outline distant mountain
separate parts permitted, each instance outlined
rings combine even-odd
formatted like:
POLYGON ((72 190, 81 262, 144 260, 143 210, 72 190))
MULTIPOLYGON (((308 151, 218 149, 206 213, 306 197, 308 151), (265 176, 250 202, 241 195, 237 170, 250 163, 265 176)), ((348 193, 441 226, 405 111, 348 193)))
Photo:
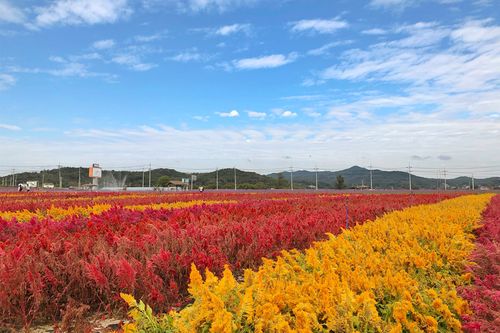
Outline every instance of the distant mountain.
MULTIPOLYGON (((237 189, 267 189, 271 188, 282 189, 290 188, 290 171, 265 175, 230 168, 218 170, 219 189, 234 189, 234 174, 236 170, 237 189)), ((59 172, 61 176, 62 187, 77 187, 79 176, 81 185, 91 183, 87 168, 73 168, 65 167, 60 169, 45 170, 38 172, 26 172, 15 174, 15 184, 36 180, 40 183, 52 183, 59 188, 59 172)), ((318 171, 318 184, 320 189, 327 189, 334 188, 337 175, 342 175, 348 188, 355 187, 361 185, 370 186, 370 173, 368 169, 356 166, 347 169, 338 171, 318 171)), ((126 186, 130 187, 149 186, 149 171, 129 171, 103 170, 103 176, 100 182, 100 186, 111 187, 121 187, 126 186)), ((391 171, 373 170, 373 188, 378 189, 408 189, 408 173, 399 171, 391 171)), ((166 175, 172 180, 180 180, 184 178, 189 178, 191 174, 171 169, 162 168, 151 170, 151 186, 157 185, 159 178, 166 175)), ((311 187, 315 186, 315 171, 298 170, 293 173, 294 188, 298 189, 311 187)), ((412 189, 427 189, 444 188, 444 183, 442 179, 426 178, 412 175, 412 189)), ((208 189, 215 189, 217 175, 215 171, 206 173, 192 173, 197 176, 194 187, 203 186, 208 189)), ((486 186, 491 188, 500 187, 500 176, 483 179, 475 179, 475 187, 486 186)), ((470 185, 471 178, 467 177, 459 177, 447 180, 447 185, 452 188, 463 188, 470 185)), ((11 184, 12 175, 0 177, 0 186, 11 184)))
MULTIPOLYGON (((91 183, 87 168, 75 168, 66 167, 59 169, 43 170, 39 172, 25 172, 15 174, 15 184, 23 183, 27 181, 37 181, 40 183, 52 183, 58 188, 61 180, 62 188, 74 187, 78 187, 80 177, 80 184, 82 185, 91 183)), ((257 189, 280 188, 290 188, 289 182, 283 179, 276 179, 253 172, 248 172, 236 169, 222 169, 218 171, 219 189, 234 189, 234 176, 236 171, 236 181, 238 189, 257 189)), ((122 187, 126 186, 130 187, 149 186, 150 182, 149 170, 139 171, 129 171, 103 170, 102 177, 99 182, 100 186, 109 187, 122 187)), ((151 169, 151 186, 156 186, 160 177, 166 176, 173 180, 180 180, 184 178, 190 178, 192 174, 177 171, 173 169, 162 169, 151 169)), ((217 171, 206 173, 192 173, 198 177, 194 184, 195 188, 202 186, 208 189, 216 188, 217 171)), ((12 180, 12 175, 0 177, 0 186, 10 185, 12 180)))
MULTIPOLYGON (((346 186, 349 188, 361 185, 370 186, 370 170, 358 166, 354 166, 345 170, 333 171, 318 171, 318 188, 334 188, 336 182, 336 178, 339 174, 344 178, 346 186)), ((376 169, 372 171, 373 189, 409 189, 408 177, 408 173, 399 171, 384 171, 376 169)), ((427 178, 412 175, 412 189, 427 189, 444 188, 444 183, 443 179, 427 178)), ((293 172, 293 182, 301 187, 314 186, 316 174, 314 171, 299 170, 293 172)), ((447 187, 462 188, 470 185, 471 178, 467 177, 457 177, 459 178, 447 179, 447 187)), ((491 188, 500 186, 500 177, 492 177, 484 179, 475 179, 475 187, 486 186, 491 188)), ((280 173, 274 173, 267 175, 275 179, 282 177, 289 181, 291 176, 289 171, 285 171, 280 173)))

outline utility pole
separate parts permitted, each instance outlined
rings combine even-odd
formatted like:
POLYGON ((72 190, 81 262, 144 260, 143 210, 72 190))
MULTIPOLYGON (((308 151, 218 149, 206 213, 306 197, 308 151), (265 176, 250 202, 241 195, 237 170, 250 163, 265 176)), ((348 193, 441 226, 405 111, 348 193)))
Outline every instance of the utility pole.
POLYGON ((12 182, 11 180, 12 186, 15 186, 15 169, 12 169, 12 182))
POLYGON ((446 179, 447 181, 446 173, 446 169, 443 170, 444 182, 444 190, 447 190, 447 184, 446 179))
POLYGON ((237 190, 237 182, 236 173, 236 169, 234 166, 233 170, 234 168, 234 190, 237 190))
POLYGON ((411 174, 411 166, 409 162, 408 168, 409 184, 409 190, 412 191, 412 187, 411 174))
POLYGON ((471 178, 472 189, 474 192, 475 188, 474 176, 472 173, 471 178))
POLYGON ((293 167, 290 167, 290 177, 291 181, 290 183, 291 189, 293 192, 293 167))
POLYGON ((145 169, 143 166, 142 171, 142 186, 144 189, 145 185, 145 169))
POLYGON ((79 167, 78 180, 78 189, 82 188, 81 187, 81 167, 79 167))
POLYGON ((216 169, 216 189, 218 192, 219 188, 219 171, 217 167, 216 169))
POLYGON ((148 186, 150 189, 151 185, 151 162, 149 165, 149 179, 148 186))
POLYGON ((42 177, 41 188, 43 188, 44 182, 45 173, 43 169, 42 172, 42 177))
POLYGON ((372 175, 372 166, 370 163, 370 190, 373 190, 373 186, 372 175))
POLYGON ((318 188, 318 169, 316 166, 315 171, 315 189, 317 192, 318 188))
POLYGON ((59 182, 59 188, 62 188, 62 182, 61 169, 61 165, 58 165, 59 182))

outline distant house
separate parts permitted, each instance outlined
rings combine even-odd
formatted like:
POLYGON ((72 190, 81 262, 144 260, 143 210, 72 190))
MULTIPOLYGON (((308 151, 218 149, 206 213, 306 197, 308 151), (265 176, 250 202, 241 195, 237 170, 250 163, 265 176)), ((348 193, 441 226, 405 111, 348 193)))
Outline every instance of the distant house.
POLYGON ((177 190, 188 190, 189 188, 189 184, 181 181, 176 180, 172 180, 168 183, 167 187, 170 188, 177 190))
POLYGON ((38 181, 27 181, 26 184, 31 188, 37 188, 38 186, 38 181))

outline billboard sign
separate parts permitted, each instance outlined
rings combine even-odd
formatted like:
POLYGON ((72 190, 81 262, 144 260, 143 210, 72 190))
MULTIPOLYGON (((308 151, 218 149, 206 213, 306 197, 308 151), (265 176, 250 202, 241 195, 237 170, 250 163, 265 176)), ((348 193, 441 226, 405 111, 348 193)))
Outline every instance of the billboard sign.
POLYGON ((89 169, 89 177, 94 178, 101 178, 102 176, 102 170, 98 164, 93 164, 89 169))

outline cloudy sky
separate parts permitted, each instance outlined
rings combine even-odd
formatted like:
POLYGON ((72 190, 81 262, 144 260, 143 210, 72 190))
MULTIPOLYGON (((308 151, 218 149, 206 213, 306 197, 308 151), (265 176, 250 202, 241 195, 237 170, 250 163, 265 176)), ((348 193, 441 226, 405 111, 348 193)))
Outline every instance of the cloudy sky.
POLYGON ((434 177, 442 167, 459 174, 500 175, 500 0, 474 0, 164 0, 0 0, 0 173, 15 167, 31 168, 56 165, 87 165, 95 161, 106 167, 141 167, 149 164, 186 170, 236 167, 266 172, 292 167, 303 168, 337 169, 354 165, 399 169, 411 164, 417 173, 434 177))

